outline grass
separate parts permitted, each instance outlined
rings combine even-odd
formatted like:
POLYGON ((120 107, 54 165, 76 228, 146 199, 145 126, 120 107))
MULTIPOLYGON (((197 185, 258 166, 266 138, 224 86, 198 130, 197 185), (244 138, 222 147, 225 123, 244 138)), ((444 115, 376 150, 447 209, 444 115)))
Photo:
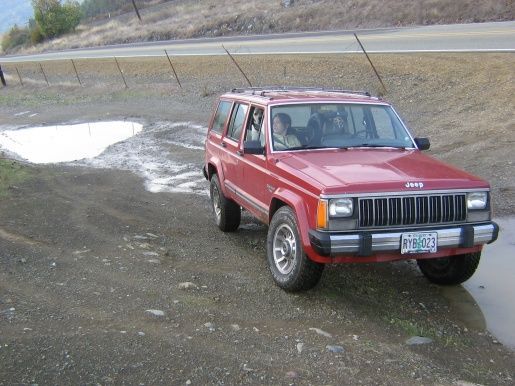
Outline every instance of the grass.
POLYGON ((81 24, 76 32, 41 44, 28 50, 33 52, 37 51, 95 46, 111 44, 186 38, 305 31, 364 28, 391 27, 399 26, 511 20, 515 19, 515 6, 512 1, 502 0, 487 0, 479 2, 475 0, 416 0, 370 0, 366 2, 355 0, 344 0, 336 2, 332 0, 296 0, 294 7, 282 8, 280 0, 250 0, 243 2, 236 0, 204 0, 200 1, 186 0, 175 0, 141 9, 142 23, 135 16, 133 11, 114 17, 102 19, 96 18, 94 22, 81 24))
POLYGON ((0 158, 0 197, 5 197, 8 195, 9 189, 13 187, 16 184, 22 182, 27 179, 31 177, 31 172, 29 168, 20 164, 15 161, 0 158))

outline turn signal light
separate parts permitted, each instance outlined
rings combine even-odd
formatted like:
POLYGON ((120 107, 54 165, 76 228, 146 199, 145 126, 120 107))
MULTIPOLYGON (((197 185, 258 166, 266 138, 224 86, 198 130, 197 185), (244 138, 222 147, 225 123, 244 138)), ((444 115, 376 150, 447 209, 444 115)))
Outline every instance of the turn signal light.
POLYGON ((321 229, 325 229, 328 227, 327 212, 327 201, 323 200, 319 200, 318 202, 317 211, 317 228, 321 229))

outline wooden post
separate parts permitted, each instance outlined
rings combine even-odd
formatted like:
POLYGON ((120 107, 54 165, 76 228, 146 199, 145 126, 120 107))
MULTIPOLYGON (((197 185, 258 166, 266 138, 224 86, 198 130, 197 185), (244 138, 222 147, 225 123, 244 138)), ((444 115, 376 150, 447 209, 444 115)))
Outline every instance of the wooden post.
POLYGON ((70 59, 76 75, 78 82, 81 87, 83 86, 79 77, 79 74, 78 73, 74 62, 73 59, 70 59))
POLYGON ((1 68, 1 65, 0 68, 0 79, 3 86, 5 87, 7 86, 4 76, 3 72, 1 68))
POLYGON ((364 47, 360 41, 356 33, 354 33, 354 35, 369 62, 375 74, 379 80, 383 88, 385 95, 387 92, 387 90, 381 78, 372 62, 367 53, 364 47))
POLYGON ((118 68, 119 72, 120 72, 121 76, 126 88, 128 88, 128 86, 126 82, 125 78, 118 62, 116 57, 114 57, 114 59, 118 68))
POLYGON ((141 22, 142 20, 137 6, 135 2, 135 0, 132 0, 132 2, 133 6, 138 18, 140 21, 141 22))
POLYGON ((39 63, 40 69, 42 73, 47 84, 47 86, 49 86, 49 82, 46 75, 44 71, 41 63, 39 63))
POLYGON ((17 67, 15 66, 16 71, 19 78, 19 80, 22 87, 23 85, 23 83, 22 78, 19 71, 17 67))
POLYGON ((169 56, 166 49, 165 48, 165 53, 168 59, 168 60, 173 72, 176 79, 180 88, 182 89, 182 85, 181 85, 180 81, 176 72, 169 56))

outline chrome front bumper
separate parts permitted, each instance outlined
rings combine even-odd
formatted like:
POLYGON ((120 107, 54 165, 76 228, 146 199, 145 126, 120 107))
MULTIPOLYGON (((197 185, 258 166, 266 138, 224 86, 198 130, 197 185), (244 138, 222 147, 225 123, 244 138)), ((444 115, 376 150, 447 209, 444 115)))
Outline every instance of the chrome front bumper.
POLYGON ((492 222, 484 224, 467 225, 444 228, 428 229, 424 228, 408 229, 393 232, 383 231, 361 231, 354 233, 330 233, 315 231, 310 231, 309 234, 312 247, 321 255, 325 256, 347 254, 356 254, 360 256, 368 256, 377 252, 400 252, 401 235, 404 233, 423 232, 436 232, 438 235, 438 248, 465 248, 490 243, 496 240, 499 229, 497 223, 492 222))

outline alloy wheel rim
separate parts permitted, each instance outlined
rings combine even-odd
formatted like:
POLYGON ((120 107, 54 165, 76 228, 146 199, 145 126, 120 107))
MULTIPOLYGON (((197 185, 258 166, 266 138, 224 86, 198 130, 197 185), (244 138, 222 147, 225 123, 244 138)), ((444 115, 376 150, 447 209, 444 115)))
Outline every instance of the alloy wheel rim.
POLYGON ((273 255, 275 266, 280 273, 285 275, 290 273, 293 270, 294 266, 297 248, 296 247, 296 239, 292 229, 288 224, 282 224, 275 230, 273 241, 273 255))

